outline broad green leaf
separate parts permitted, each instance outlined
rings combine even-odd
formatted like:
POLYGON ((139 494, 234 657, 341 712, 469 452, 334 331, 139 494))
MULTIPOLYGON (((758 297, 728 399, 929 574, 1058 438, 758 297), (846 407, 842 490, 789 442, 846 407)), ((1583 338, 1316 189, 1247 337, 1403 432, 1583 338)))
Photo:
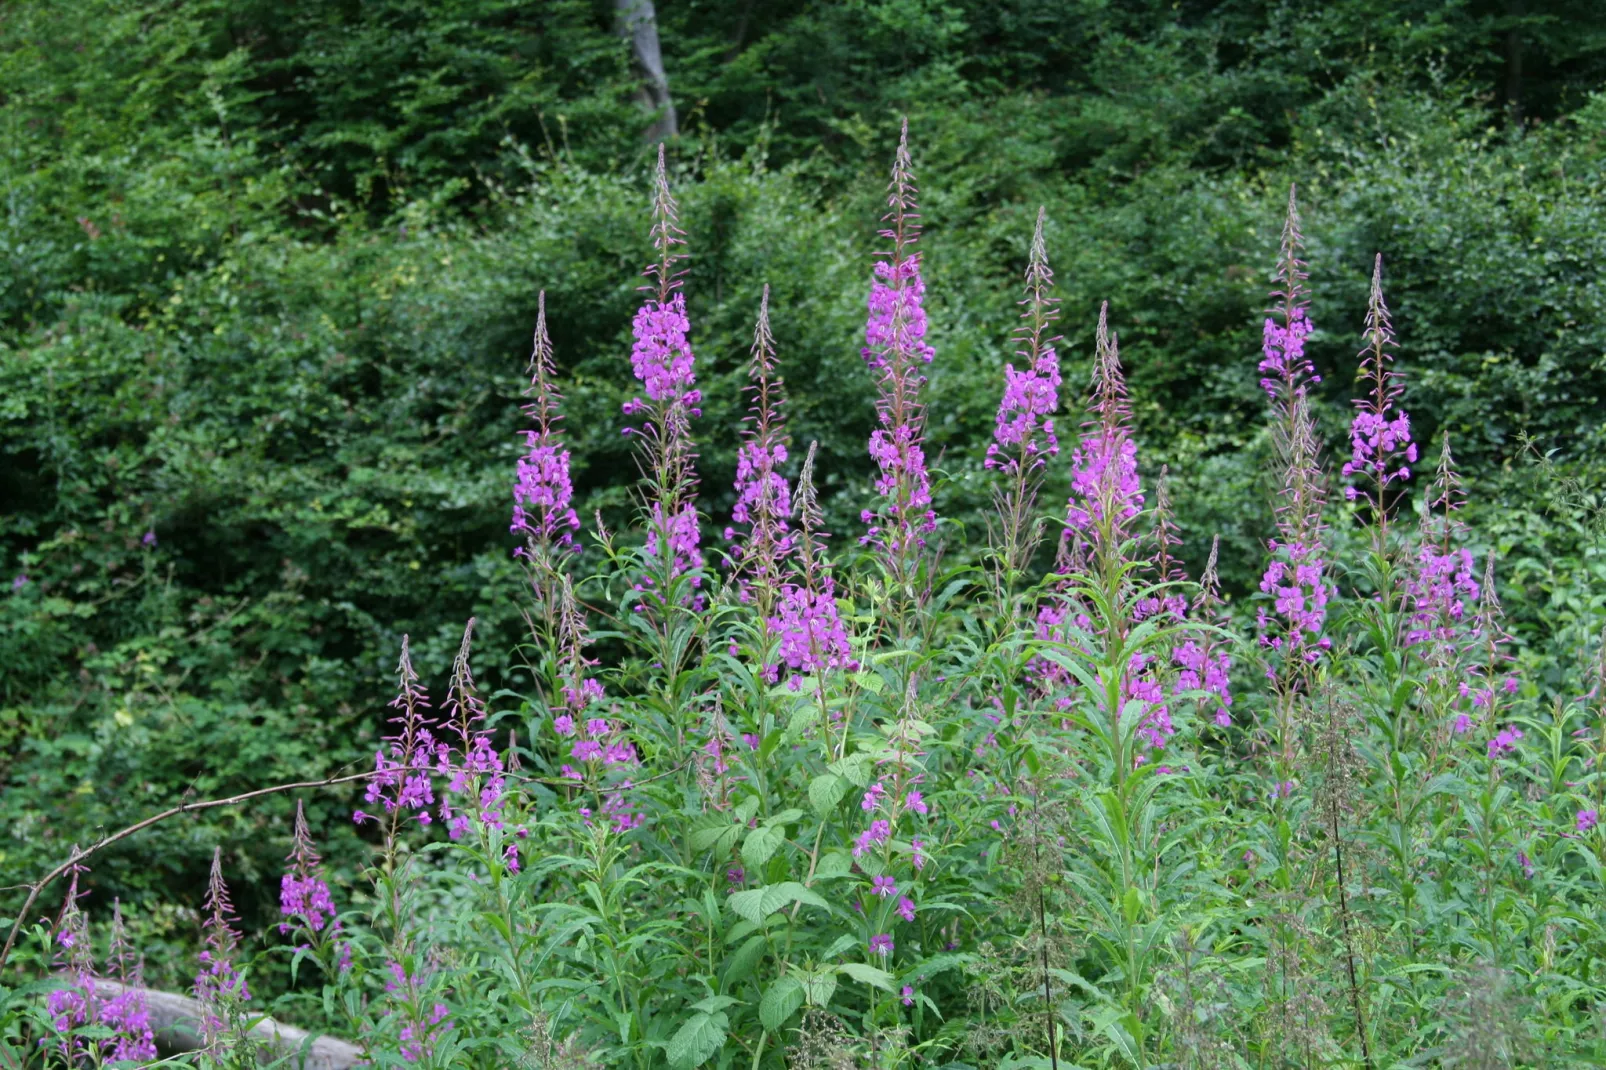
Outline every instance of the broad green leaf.
POLYGON ((690 1070, 703 1064, 723 1046, 728 1025, 728 1018, 723 1012, 711 1013, 699 1011, 686 1021, 669 1041, 666 1052, 669 1063, 674 1070, 690 1070))
POLYGON ((838 967, 839 972, 848 975, 856 981, 876 987, 889 992, 893 991, 892 976, 885 970, 863 963, 845 963, 838 967))
POLYGON ((848 782, 834 773, 828 772, 812 778, 808 789, 810 803, 816 814, 822 817, 828 816, 832 812, 845 796, 848 788, 848 782))
POLYGON ((711 1015, 724 1010, 733 1005, 739 1004, 741 1000, 728 995, 712 995, 691 1005, 693 1009, 707 1013, 711 1015))
POLYGON ((841 850, 832 850, 824 853, 820 858, 815 871, 815 879, 820 880, 831 879, 850 874, 854 862, 848 852, 841 850))
MULTIPOLYGON (((727 958, 724 974, 725 986, 730 987, 743 980, 751 974, 767 947, 767 940, 761 935, 755 935, 748 938, 741 947, 727 958)), ((739 924, 751 925, 745 921, 739 924)))
POLYGON ((744 842, 741 854, 744 865, 757 870, 766 863, 785 840, 784 829, 772 826, 762 826, 749 832, 744 842))
POLYGON ((829 909, 827 902, 817 894, 797 882, 791 881, 735 893, 729 896, 727 901, 734 912, 755 924, 761 924, 765 918, 777 911, 798 902, 829 909))
POLYGON ((838 983, 835 971, 826 970, 821 972, 801 974, 799 978, 807 1001, 811 1006, 826 1007, 834 994, 838 983))
POLYGON ((803 985, 794 977, 787 976, 779 979, 770 985, 763 994, 759 1010, 760 1021, 767 1031, 776 1032, 794 1012, 803 1005, 805 997, 803 985))
POLYGON ((832 772, 861 788, 868 787, 871 773, 869 755, 862 753, 855 753, 833 763, 828 768, 832 772))

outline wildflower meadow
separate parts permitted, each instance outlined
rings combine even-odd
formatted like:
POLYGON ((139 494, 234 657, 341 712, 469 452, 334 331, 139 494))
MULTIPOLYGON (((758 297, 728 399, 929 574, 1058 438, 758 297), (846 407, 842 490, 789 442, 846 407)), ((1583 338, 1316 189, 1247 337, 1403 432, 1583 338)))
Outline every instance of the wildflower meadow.
POLYGON ((1239 356, 1259 376, 1271 449, 1258 590, 1229 599, 1218 580, 1218 549, 1189 569, 1168 469, 1145 459, 1114 310, 1061 304, 1042 210, 1021 268, 1013 357, 995 371, 996 420, 982 462, 992 502, 982 531, 945 517, 943 462, 931 448, 927 373, 946 359, 928 327, 916 137, 907 124, 893 154, 877 253, 867 257, 861 378, 838 389, 874 394, 873 482, 848 530, 828 530, 821 489, 842 458, 789 432, 786 353, 773 327, 794 313, 765 287, 753 314, 734 494, 722 531, 702 504, 699 327, 686 305, 688 243, 663 153, 640 214, 642 280, 627 361, 638 387, 615 418, 639 469, 628 528, 577 513, 562 375, 549 329, 566 309, 540 298, 516 470, 501 470, 525 636, 511 652, 478 642, 472 618, 449 665, 423 665, 406 636, 395 655, 387 728, 366 767, 227 797, 197 798, 64 850, 53 873, 29 874, 1 953, 0 1065, 743 1068, 1596 1066, 1606 1055, 1606 777, 1606 652, 1596 643, 1582 687, 1556 694, 1517 665, 1497 591, 1501 562, 1466 524, 1453 435, 1420 441, 1404 403, 1413 347, 1391 325, 1388 247, 1377 251, 1353 363, 1353 414, 1341 449, 1330 449, 1314 418, 1311 297, 1297 189, 1289 191, 1279 248, 1267 247, 1263 348, 1239 356), (183 1000, 147 986, 119 904, 83 895, 101 849, 197 809, 254 806, 274 796, 298 800, 275 926, 251 939, 240 931, 223 852, 212 853, 192 989, 183 1000), (334 878, 302 804, 331 797, 345 807, 366 851, 334 878), (530 688, 482 688, 476 667, 514 659, 530 688))

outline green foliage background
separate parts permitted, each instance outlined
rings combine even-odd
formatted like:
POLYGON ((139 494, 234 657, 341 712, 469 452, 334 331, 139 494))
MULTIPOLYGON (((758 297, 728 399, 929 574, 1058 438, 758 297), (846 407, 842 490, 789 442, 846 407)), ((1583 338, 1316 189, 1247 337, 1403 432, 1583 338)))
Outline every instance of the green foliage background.
MULTIPOLYGON (((505 522, 535 293, 546 289, 584 509, 626 526, 635 464, 619 431, 636 276, 646 258, 647 126, 608 4, 577 0, 378 0, 329 3, 21 1, 0 15, 0 570, 28 581, 0 593, 0 884, 27 879, 81 841, 189 794, 206 797, 360 765, 376 740, 400 634, 412 633, 418 664, 443 672, 467 615, 481 619, 481 651, 510 651, 493 683, 518 685, 519 587, 505 522)), ((818 439, 835 532, 852 537, 867 490, 871 383, 858 356, 868 268, 897 121, 907 114, 922 188, 933 338, 932 439, 948 479, 937 505, 982 538, 982 469, 1032 216, 1043 203, 1065 312, 1067 382, 1083 380, 1098 301, 1109 299, 1131 379, 1146 469, 1170 466, 1191 559, 1222 534, 1225 580, 1240 596, 1252 588, 1268 529, 1258 329, 1289 181, 1300 183, 1316 299, 1311 348, 1329 389, 1322 427, 1340 447, 1371 259, 1380 250, 1419 441, 1447 430, 1469 473, 1474 530, 1491 540, 1528 677, 1550 693, 1572 687, 1584 645, 1606 619, 1600 454, 1606 439, 1606 96, 1606 23, 1583 2, 1171 2, 662 0, 659 24, 684 134, 668 147, 692 255, 686 288, 708 405, 698 432, 711 533, 728 510, 742 368, 760 288, 770 284, 797 440, 818 439)), ((266 926, 290 826, 285 802, 166 824, 97 863, 96 889, 142 903, 142 944, 190 939, 194 904, 213 842, 221 842, 251 923, 266 926)), ((310 802, 338 863, 348 800, 325 795, 310 802)))

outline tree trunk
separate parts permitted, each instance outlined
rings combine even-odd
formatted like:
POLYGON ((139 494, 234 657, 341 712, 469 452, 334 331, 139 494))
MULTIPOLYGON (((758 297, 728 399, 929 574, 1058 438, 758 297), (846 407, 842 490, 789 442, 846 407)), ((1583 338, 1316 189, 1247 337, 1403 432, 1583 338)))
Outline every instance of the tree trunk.
POLYGON ((641 80, 637 98, 645 108, 658 114, 644 136, 651 143, 678 136, 678 118, 671 98, 667 76, 663 63, 653 0, 614 0, 619 33, 630 42, 633 59, 641 80))

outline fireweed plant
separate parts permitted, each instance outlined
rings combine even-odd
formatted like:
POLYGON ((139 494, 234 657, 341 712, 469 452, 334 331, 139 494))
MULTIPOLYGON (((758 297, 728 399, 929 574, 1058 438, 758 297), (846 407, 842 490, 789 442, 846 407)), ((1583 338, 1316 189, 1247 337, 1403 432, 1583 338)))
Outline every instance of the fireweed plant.
MULTIPOLYGON (((612 532, 577 516, 545 295, 540 299, 509 522, 526 580, 528 692, 481 694, 469 620, 443 696, 431 699, 403 639, 389 721, 370 770, 328 782, 357 788, 353 817, 373 844, 357 884, 334 883, 299 807, 287 848, 279 921, 261 942, 237 931, 221 851, 214 854, 194 975, 201 1033, 174 1062, 211 1067, 296 1058, 252 1026, 266 1012, 348 1038, 372 1067, 1242 1067, 1565 1064, 1601 1053, 1606 843, 1606 652, 1595 649, 1587 692, 1543 707, 1513 668, 1489 550, 1461 517, 1467 492, 1446 436, 1430 475, 1419 464, 1379 258, 1367 311, 1345 462, 1330 461, 1299 215, 1291 194, 1257 368, 1266 397, 1274 516, 1260 589, 1234 607, 1217 586, 1214 549, 1197 578, 1181 562, 1168 473, 1146 462, 1132 415, 1115 314, 1098 309, 1090 354, 1063 342, 1044 215, 1029 239, 1014 357, 1000 366, 996 426, 983 458, 998 508, 981 558, 944 566, 922 395, 936 356, 928 329, 913 159, 905 128, 890 172, 883 249, 868 269, 863 385, 876 399, 868 449, 877 471, 861 532, 827 533, 816 487, 833 459, 791 442, 769 289, 757 306, 733 511, 719 538, 699 510, 694 430, 700 407, 676 203, 661 153, 650 199, 651 260, 627 358, 639 385, 623 413, 642 471, 636 530, 612 532), (252 980, 287 969, 289 994, 265 1007, 252 980)), ((174 1041, 153 1023, 121 911, 86 897, 94 846, 36 885, 0 956, 10 968, 0 1029, 0 1065, 135 1065, 174 1041), (67 887, 53 918, 31 909, 59 876, 67 887)))

